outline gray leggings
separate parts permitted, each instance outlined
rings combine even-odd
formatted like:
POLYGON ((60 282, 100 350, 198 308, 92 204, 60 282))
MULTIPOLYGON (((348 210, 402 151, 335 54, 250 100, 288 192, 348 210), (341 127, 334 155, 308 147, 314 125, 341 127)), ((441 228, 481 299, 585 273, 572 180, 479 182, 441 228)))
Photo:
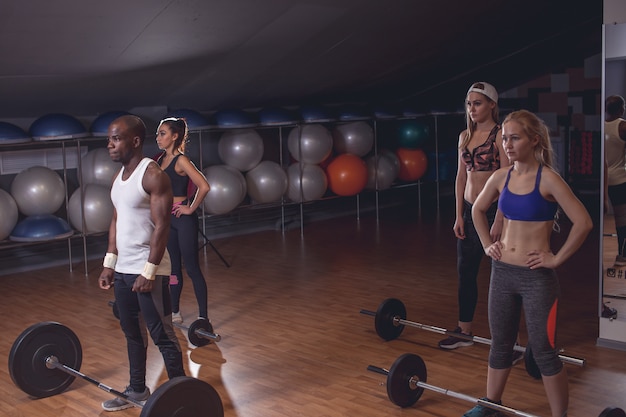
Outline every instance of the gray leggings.
POLYGON ((505 369, 511 366, 513 348, 517 337, 522 308, 523 307, 528 334, 528 344, 532 350, 534 358, 542 375, 549 376, 558 374, 563 366, 555 346, 557 309, 560 290, 558 279, 554 270, 545 268, 533 270, 527 267, 508 264, 493 260, 492 264, 488 306, 489 320, 492 342, 489 357, 489 366, 494 369, 505 369))

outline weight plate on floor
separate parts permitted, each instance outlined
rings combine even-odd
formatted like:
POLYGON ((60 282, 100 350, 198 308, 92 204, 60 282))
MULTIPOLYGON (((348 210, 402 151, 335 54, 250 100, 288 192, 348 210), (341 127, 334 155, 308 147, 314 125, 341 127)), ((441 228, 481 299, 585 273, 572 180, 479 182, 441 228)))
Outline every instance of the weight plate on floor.
POLYGON ((626 417, 626 413, 623 409, 614 407, 606 407, 599 416, 600 417, 626 417))
POLYGON ((387 388, 388 398, 395 404, 403 408, 408 407, 416 403, 422 395, 424 389, 415 385, 412 380, 425 383, 427 379, 427 372, 425 363, 420 356, 408 353, 400 356, 393 364, 389 371, 387 379, 387 388))
POLYGON ((533 378, 538 380, 542 378, 541 373, 535 360, 530 346, 527 346, 524 353, 525 368, 527 373, 533 378))
POLYGON ((394 339, 400 336, 404 328, 404 325, 395 323, 393 319, 397 317, 406 321, 406 309, 402 301, 394 298, 388 298, 379 305, 375 318, 375 329, 379 337, 387 341, 394 339))
POLYGON ((155 391, 149 398, 142 409, 140 417, 196 417, 200 416, 223 417, 224 413, 223 405, 218 393, 210 384, 192 377, 184 376, 172 378, 160 386, 155 391))
POLYGON ((52 396, 62 392, 74 381, 74 376, 55 368, 49 369, 46 365, 46 359, 51 356, 56 356, 58 362, 79 371, 82 361, 82 350, 79 339, 74 332, 65 326, 55 322, 42 322, 31 326, 22 332, 13 344, 9 356, 9 369, 12 380, 21 390, 34 397, 40 398, 52 396))
POLYGON ((213 327, 208 319, 201 318, 194 321, 190 326, 188 332, 188 336, 189 340, 194 346, 199 347, 204 346, 210 343, 211 340, 196 333, 196 329, 204 332, 213 334, 213 327))

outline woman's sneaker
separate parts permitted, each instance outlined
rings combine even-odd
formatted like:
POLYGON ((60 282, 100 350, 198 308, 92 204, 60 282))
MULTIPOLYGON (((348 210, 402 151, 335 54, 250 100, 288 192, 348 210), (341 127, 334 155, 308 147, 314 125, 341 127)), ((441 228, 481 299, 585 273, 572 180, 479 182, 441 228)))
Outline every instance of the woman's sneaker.
MULTIPOLYGON (((498 415, 499 411, 479 404, 473 408, 467 411, 462 417, 481 417, 494 416, 498 415)), ((481 398, 481 400, 493 402, 486 398, 481 398)), ((494 404, 502 404, 499 402, 494 404)))
MULTIPOLYGON (((114 411, 118 411, 136 406, 134 404, 120 397, 116 397, 116 398, 103 402, 102 405, 103 410, 111 412, 114 411)), ((123 393, 133 400, 137 401, 144 404, 146 400, 150 397, 150 391, 147 386, 144 391, 140 393, 135 392, 129 385, 123 393)))
MULTIPOLYGON (((450 350, 455 349, 461 347, 465 347, 473 345, 474 343, 473 341, 468 339, 458 338, 452 335, 451 334, 448 338, 441 340, 438 344, 440 348, 450 350)), ((457 327, 454 331, 454 333, 464 334, 465 335, 462 331, 460 327, 457 327)), ((471 333, 466 336, 471 337, 472 335, 471 333)))
POLYGON ((178 312, 172 313, 172 323, 179 323, 179 324, 183 322, 183 319, 181 314, 180 311, 178 312))

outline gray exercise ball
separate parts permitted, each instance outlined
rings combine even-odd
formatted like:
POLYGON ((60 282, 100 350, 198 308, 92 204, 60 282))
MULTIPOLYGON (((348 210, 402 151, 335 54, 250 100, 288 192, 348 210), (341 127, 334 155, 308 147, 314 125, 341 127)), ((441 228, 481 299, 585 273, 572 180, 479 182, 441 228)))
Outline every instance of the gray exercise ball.
POLYGON ((218 145, 218 153, 223 163, 233 167, 242 172, 246 172, 253 168, 261 161, 264 151, 264 145, 261 136, 253 129, 232 129, 224 132, 220 138, 218 145))
POLYGON ((291 156, 294 160, 309 164, 318 164, 325 160, 331 154, 333 146, 333 140, 330 132, 327 128, 320 124, 309 124, 294 128, 289 132, 288 139, 288 148, 291 156))
POLYGON ((345 153, 350 153, 362 157, 366 155, 372 150, 374 142, 374 132, 372 128, 367 122, 361 121, 357 121, 338 125, 334 128, 332 134, 335 151, 340 154, 345 153))
POLYGON ((22 171, 16 175, 11 185, 11 194, 14 198, 20 212, 27 216, 35 215, 52 214, 56 212, 62 205, 65 201, 65 185, 63 180, 57 172, 49 168, 42 166, 33 166, 22 171))
POLYGON ((82 184, 96 184, 111 187, 114 175, 121 169, 121 163, 112 161, 107 148, 98 148, 91 150, 81 158, 81 168, 82 184))
POLYGON ((312 164, 301 164, 297 162, 289 166, 287 171, 288 183, 287 197, 294 202, 301 202, 317 200, 323 196, 327 189, 328 185, 328 181, 325 172, 320 166, 312 164))
POLYGON ((18 220, 19 214, 17 205, 14 199, 9 193, 4 190, 0 189, 0 240, 3 240, 10 236, 12 231, 16 225, 18 220))
POLYGON ((384 190, 390 188, 397 175, 397 171, 393 160, 385 155, 380 154, 367 157, 365 161, 367 166, 367 181, 366 188, 374 190, 384 190))
POLYGON ((207 194, 203 202, 204 209, 211 214, 222 214, 230 212, 242 202, 246 195, 247 188, 245 178, 240 171, 227 165, 213 165, 204 169, 203 172, 210 186, 210 190, 207 194))
POLYGON ((246 175, 247 188, 248 194, 255 203, 267 203, 280 201, 287 189, 288 184, 287 175, 284 169, 276 162, 266 160, 259 163, 256 167, 249 171, 246 175))
POLYGON ((88 184, 83 187, 84 194, 82 208, 81 210, 81 188, 74 191, 68 202, 68 214, 71 225, 76 229, 85 233, 96 233, 108 231, 109 229, 114 209, 110 196, 110 189, 108 186, 96 184, 88 184), (86 230, 83 230, 83 226, 82 215, 84 215, 85 226, 86 230))

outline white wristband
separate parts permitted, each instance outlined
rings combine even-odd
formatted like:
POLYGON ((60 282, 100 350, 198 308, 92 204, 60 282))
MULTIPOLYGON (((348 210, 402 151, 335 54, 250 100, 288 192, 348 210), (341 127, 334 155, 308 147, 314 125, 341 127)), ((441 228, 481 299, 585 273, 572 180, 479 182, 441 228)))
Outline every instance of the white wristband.
POLYGON ((104 256, 103 266, 107 268, 114 269, 115 269, 116 264, 118 256, 116 254, 112 253, 106 253, 105 258, 104 256))
POLYGON ((141 275, 145 277, 146 279, 151 281, 155 280, 157 268, 158 268, 158 265, 148 262, 146 262, 142 273, 141 275))

